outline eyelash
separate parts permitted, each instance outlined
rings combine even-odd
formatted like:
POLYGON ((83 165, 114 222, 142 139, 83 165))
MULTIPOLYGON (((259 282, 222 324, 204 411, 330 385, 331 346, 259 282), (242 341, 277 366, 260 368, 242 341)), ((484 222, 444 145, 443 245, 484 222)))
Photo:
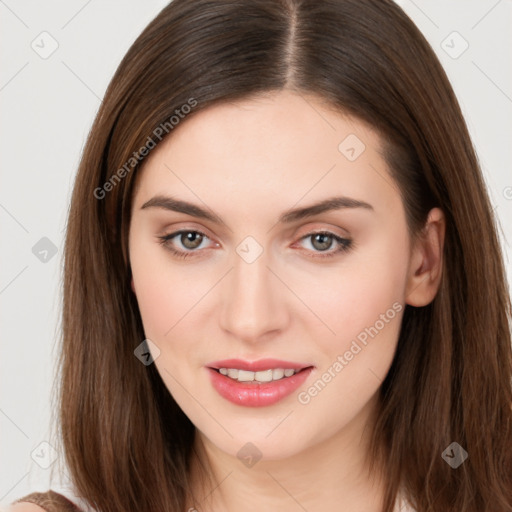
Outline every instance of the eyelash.
MULTIPOLYGON (((301 241, 317 235, 326 235, 332 237, 334 241, 338 243, 339 247, 332 251, 323 253, 323 251, 314 251, 320 253, 312 258, 331 258, 338 254, 347 252, 353 247, 353 243, 351 239, 346 239, 338 236, 331 232, 325 231, 319 231, 317 232, 312 232, 300 238, 301 241)), ((195 254, 198 250, 181 251, 176 249, 169 244, 170 241, 177 236, 186 233, 196 233, 206 238, 210 238, 207 235, 197 230, 181 230, 162 236, 158 236, 159 242, 162 245, 175 256, 182 259, 185 259, 191 256, 195 256, 195 254)))

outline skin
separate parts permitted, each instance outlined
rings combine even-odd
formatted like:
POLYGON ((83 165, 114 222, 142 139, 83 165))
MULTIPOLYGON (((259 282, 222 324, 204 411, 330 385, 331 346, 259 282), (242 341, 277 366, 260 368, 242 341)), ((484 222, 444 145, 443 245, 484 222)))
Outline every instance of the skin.
POLYGON ((382 511, 383 482, 378 476, 368 477, 365 459, 370 425, 377 406, 378 390, 393 361, 405 303, 420 307, 432 301, 440 283, 445 222, 440 209, 431 210, 423 235, 413 243, 409 236, 402 201, 381 153, 380 138, 368 125, 329 109, 319 98, 284 91, 211 107, 183 121, 149 156, 138 178, 133 200, 129 240, 132 286, 137 298, 146 335, 161 351, 154 363, 171 394, 197 428, 196 447, 201 459, 210 462, 216 484, 200 484, 195 460, 192 471, 197 510, 246 511, 249 498, 253 510, 338 510, 374 512, 382 511), (315 367, 304 386, 273 406, 254 408, 238 406, 222 398, 211 385, 205 365, 216 360, 230 358, 256 360, 268 357, 301 362, 315 367), (402 308, 326 386, 305 405, 297 397, 323 375, 366 327, 373 326, 395 303, 402 308), (371 204, 372 208, 348 208, 326 212, 288 224, 277 223, 280 215, 288 209, 303 207, 339 194, 371 204), (155 207, 141 209, 142 205, 158 194, 194 203, 222 217, 223 224, 155 207), (157 238, 182 229, 197 230, 207 235, 196 249, 187 248, 179 234, 166 245, 195 254, 185 259, 176 258, 157 238), (353 242, 351 248, 330 258, 317 257, 336 250, 338 243, 315 242, 314 231, 327 231, 353 242), (367 147, 355 161, 349 161, 337 146, 350 134, 355 134, 367 147), (264 249, 261 256, 248 264, 235 249, 249 235, 264 249), (249 441, 258 448, 263 457, 250 468, 241 463, 236 453, 249 441))
POLYGON ((26 503, 23 502, 12 505, 7 509, 7 512, 45 512, 43 508, 42 508, 37 505, 30 503, 26 503))

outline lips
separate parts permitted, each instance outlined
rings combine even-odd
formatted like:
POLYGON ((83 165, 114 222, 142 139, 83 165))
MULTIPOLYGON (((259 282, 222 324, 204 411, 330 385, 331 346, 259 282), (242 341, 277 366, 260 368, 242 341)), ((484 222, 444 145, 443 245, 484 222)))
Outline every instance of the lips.
POLYGON ((307 379, 314 369, 312 365, 274 359, 264 359, 252 362, 234 359, 211 362, 206 368, 209 374, 212 386, 220 396, 236 405, 248 407, 260 407, 273 405, 296 391, 307 379), (220 373, 219 369, 227 368, 251 372, 260 372, 277 369, 297 371, 293 375, 269 382, 240 382, 220 373))

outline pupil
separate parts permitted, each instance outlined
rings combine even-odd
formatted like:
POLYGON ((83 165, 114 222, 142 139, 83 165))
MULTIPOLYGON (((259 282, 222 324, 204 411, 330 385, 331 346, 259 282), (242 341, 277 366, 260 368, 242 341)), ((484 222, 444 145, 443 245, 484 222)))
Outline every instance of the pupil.
POLYGON ((314 235, 314 240, 313 244, 316 248, 320 250, 324 250, 329 249, 332 243, 332 240, 330 235, 326 234, 318 234, 314 235), (319 246, 314 243, 318 241, 320 241, 319 246))
POLYGON ((198 233, 190 232, 188 232, 182 235, 182 242, 185 247, 192 249, 197 247, 200 245, 202 236, 198 233))

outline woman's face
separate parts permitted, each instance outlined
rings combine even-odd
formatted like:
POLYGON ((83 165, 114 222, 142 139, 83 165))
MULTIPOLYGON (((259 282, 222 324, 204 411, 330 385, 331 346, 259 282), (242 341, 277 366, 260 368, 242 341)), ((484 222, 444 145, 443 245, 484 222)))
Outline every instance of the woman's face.
POLYGON ((290 456, 362 423, 374 407, 378 389, 390 367, 396 347, 406 297, 412 285, 409 278, 413 258, 402 201, 381 154, 379 137, 361 122, 327 109, 318 99, 282 92, 263 97, 211 107, 186 120, 150 154, 138 181, 133 203, 129 248, 133 282, 146 335, 155 356, 155 364, 170 393, 206 440, 232 456, 252 450, 270 460, 290 456), (283 370, 303 370, 292 377, 286 377, 283 370))

